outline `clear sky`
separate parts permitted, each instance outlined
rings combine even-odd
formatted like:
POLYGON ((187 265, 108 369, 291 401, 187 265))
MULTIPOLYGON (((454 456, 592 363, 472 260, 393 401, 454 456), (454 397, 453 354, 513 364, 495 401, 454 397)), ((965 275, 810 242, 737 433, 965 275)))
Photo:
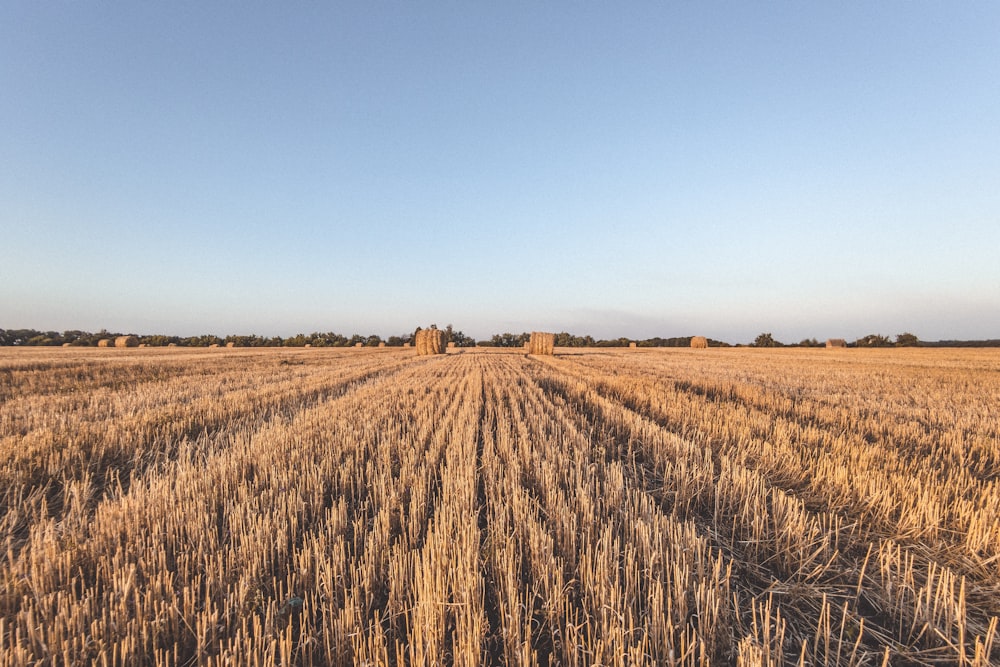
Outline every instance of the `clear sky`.
POLYGON ((449 322, 473 336, 536 329, 632 337, 701 335, 743 343, 766 331, 783 341, 911 331, 923 339, 1000 337, 1000 3, 948 2, 653 2, 396 3, 44 2, 0 2, 0 328, 113 330, 139 333, 288 335, 316 330, 389 335, 449 322))

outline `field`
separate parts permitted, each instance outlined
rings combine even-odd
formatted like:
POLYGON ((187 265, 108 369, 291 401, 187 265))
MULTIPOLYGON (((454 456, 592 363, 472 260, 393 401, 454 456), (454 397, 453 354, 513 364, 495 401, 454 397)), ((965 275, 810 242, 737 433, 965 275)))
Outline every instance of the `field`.
POLYGON ((1000 353, 974 350, 561 350, 546 358, 499 350, 470 350, 423 358, 402 349, 229 350, 36 348, 0 350, 0 664, 198 665, 545 665, 1000 665, 1000 353))

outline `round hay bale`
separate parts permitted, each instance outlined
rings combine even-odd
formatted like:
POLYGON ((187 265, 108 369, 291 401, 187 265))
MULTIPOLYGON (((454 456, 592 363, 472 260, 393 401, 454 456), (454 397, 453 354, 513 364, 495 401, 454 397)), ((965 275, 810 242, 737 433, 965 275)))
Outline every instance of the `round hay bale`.
POLYGON ((446 349, 445 344, 445 332, 438 329, 422 329, 416 333, 416 346, 418 355, 434 355, 444 353, 446 349))
POLYGON ((709 348, 707 338, 702 336, 693 336, 690 343, 690 347, 696 349, 705 349, 709 348))
POLYGON ((554 351, 554 344, 555 334, 546 332, 532 332, 529 339, 529 354, 536 355, 553 355, 554 351))
POLYGON ((363 343, 359 342, 358 342, 353 346, 356 348, 361 348, 363 347, 363 343))
POLYGON ((98 341, 97 346, 103 348, 112 347, 113 343, 112 339, 102 339, 98 341))
POLYGON ((637 348, 637 342, 633 341, 629 343, 629 347, 630 349, 634 349, 637 348))
POLYGON ((234 348, 236 347, 236 343, 231 341, 226 343, 226 347, 229 348, 234 348))
POLYGON ((139 342, 137 336, 126 335, 128 336, 120 336, 115 339, 114 346, 117 348, 122 348, 139 347, 139 342))
POLYGON ((404 348, 409 348, 411 347, 411 343, 409 342, 404 342, 403 345, 404 348))
POLYGON ((62 347, 70 347, 71 345, 72 344, 67 342, 62 344, 62 347))
POLYGON ((384 348, 386 347, 386 343, 384 341, 380 341, 378 345, 379 348, 384 348))
POLYGON ((847 344, 845 339, 827 339, 825 346, 827 349, 842 348, 847 348, 847 344))

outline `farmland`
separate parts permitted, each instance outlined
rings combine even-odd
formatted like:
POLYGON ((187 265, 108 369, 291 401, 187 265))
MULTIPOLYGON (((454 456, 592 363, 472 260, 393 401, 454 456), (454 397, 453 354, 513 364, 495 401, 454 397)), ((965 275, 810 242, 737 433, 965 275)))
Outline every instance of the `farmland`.
POLYGON ((0 664, 213 665, 490 665, 781 665, 985 665, 1000 662, 1000 353, 978 350, 656 350, 556 350, 555 357, 500 350, 465 350, 425 357, 403 349, 226 350, 37 348, 0 351, 0 664))

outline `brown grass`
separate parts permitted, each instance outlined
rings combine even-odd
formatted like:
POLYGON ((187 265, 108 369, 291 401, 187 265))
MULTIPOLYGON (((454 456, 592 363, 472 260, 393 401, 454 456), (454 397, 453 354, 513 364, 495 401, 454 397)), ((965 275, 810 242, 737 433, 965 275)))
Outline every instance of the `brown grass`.
POLYGON ((723 350, 711 355, 572 349, 559 356, 526 356, 519 350, 475 349, 425 363, 412 356, 320 348, 301 358, 285 350, 249 349, 237 356, 151 349, 142 356, 33 348, 0 350, 0 665, 580 665, 1000 665, 1000 503, 997 404, 1000 399, 1000 356, 993 350, 866 350, 834 359, 803 350, 723 350))

